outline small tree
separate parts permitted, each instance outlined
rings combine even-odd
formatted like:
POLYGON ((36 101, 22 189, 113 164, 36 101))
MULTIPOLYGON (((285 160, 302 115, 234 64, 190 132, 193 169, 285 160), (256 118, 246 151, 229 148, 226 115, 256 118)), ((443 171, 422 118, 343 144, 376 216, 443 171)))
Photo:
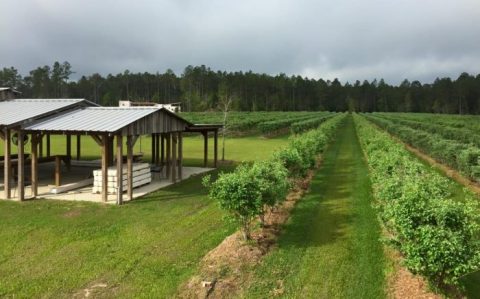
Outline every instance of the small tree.
POLYGON ((232 219, 240 226, 244 239, 247 240, 251 239, 250 233, 251 221, 257 216, 262 213, 261 191, 259 181, 255 178, 247 165, 240 165, 233 173, 222 173, 216 181, 211 184, 209 176, 204 177, 203 184, 209 188, 209 196, 218 202, 221 208, 227 211, 232 219))
POLYGON ((256 162, 252 165, 251 170, 259 184, 261 195, 262 213, 259 214, 262 227, 265 223, 264 216, 268 208, 273 208, 276 204, 285 199, 287 193, 290 187, 290 184, 288 178, 288 171, 281 161, 272 159, 267 161, 256 162))
POLYGON ((227 125, 228 115, 230 111, 232 103, 233 103, 233 97, 231 96, 227 85, 226 82, 222 81, 219 85, 218 89, 219 103, 219 109, 221 110, 223 114, 223 118, 222 141, 222 161, 225 161, 225 136, 227 129, 227 125))

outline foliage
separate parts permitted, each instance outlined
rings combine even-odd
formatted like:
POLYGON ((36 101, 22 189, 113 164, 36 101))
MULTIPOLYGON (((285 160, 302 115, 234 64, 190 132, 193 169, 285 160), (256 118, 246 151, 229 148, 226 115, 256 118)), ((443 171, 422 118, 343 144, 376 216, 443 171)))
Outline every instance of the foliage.
POLYGON ((284 74, 272 75, 249 72, 235 72, 215 71, 204 65, 198 66, 187 66, 181 74, 175 74, 170 68, 163 73, 133 72, 126 70, 119 73, 102 76, 97 73, 91 74, 82 74, 78 80, 69 81, 60 88, 51 72, 56 65, 39 67, 31 71, 28 76, 22 77, 14 67, 0 69, 0 86, 10 86, 18 88, 26 98, 55 97, 60 91, 63 96, 89 99, 103 105, 117 105, 119 100, 155 101, 161 103, 182 102, 184 111, 202 111, 216 109, 219 97, 220 85, 226 85, 230 92, 238 96, 233 108, 239 111, 318 111, 322 110, 335 111, 359 111, 363 112, 380 111, 480 114, 480 75, 470 75, 464 72, 456 79, 446 78, 438 79, 431 84, 423 84, 418 81, 410 82, 406 80, 399 85, 388 85, 383 79, 342 84, 337 78, 333 80, 313 79, 296 75, 288 76, 284 74))
POLYGON ((470 124, 469 117, 461 118, 455 117, 456 121, 452 121, 452 116, 445 116, 427 117, 421 121, 417 116, 410 115, 384 114, 377 114, 366 115, 367 119, 391 133, 411 145, 422 150, 436 159, 458 170, 470 178, 474 180, 480 181, 480 137, 475 130, 478 125, 478 118, 470 124), (452 123, 458 124, 464 122, 462 128, 451 128, 452 123), (416 119, 415 121, 404 119, 416 119))
POLYGON ((274 154, 273 159, 249 164, 241 164, 234 172, 221 174, 216 181, 212 182, 208 176, 204 178, 204 184, 209 190, 209 196, 217 201, 222 209, 226 210, 232 219, 236 221, 240 227, 246 241, 250 238, 250 229, 252 220, 259 215, 262 221, 267 207, 273 207, 284 198, 289 186, 288 177, 296 177, 304 175, 307 169, 314 166, 316 156, 325 146, 340 122, 344 119, 344 115, 338 115, 317 129, 292 139, 288 147, 274 154))
POLYGON ((412 272, 424 275, 434 286, 441 287, 459 284, 459 280, 462 276, 480 268, 480 244, 478 240, 479 229, 476 202, 468 196, 465 202, 455 202, 449 199, 449 182, 431 169, 417 161, 399 144, 394 141, 386 134, 376 129, 360 116, 355 116, 357 128, 363 149, 370 165, 376 198, 376 206, 381 220, 391 236, 391 242, 401 251, 405 258, 405 264, 412 272))

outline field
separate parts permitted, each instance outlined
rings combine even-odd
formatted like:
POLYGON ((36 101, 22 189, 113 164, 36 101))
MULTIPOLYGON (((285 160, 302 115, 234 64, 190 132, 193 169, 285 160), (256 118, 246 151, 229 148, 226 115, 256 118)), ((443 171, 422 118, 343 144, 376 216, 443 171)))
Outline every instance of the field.
MULTIPOLYGON (((249 281, 234 292, 239 298, 261 298, 277 296, 288 298, 388 298, 394 292, 398 267, 405 267, 430 281, 433 291, 448 293, 452 289, 442 287, 447 278, 455 282, 456 288, 469 298, 480 298, 479 260, 471 261, 473 256, 479 257, 475 243, 479 238, 478 230, 468 225, 479 220, 471 215, 480 214, 477 206, 467 204, 478 202, 478 197, 463 191, 465 187, 405 148, 406 144, 435 159, 475 184, 480 180, 480 148, 479 117, 463 116, 395 113, 339 114, 324 112, 266 112, 244 113, 230 113, 230 123, 226 143, 226 161, 264 161, 270 159, 273 153, 281 149, 290 154, 292 149, 311 156, 313 143, 322 161, 317 169, 300 158, 288 164, 288 172, 300 172, 295 162, 315 171, 307 193, 294 207, 273 248, 252 268, 248 268, 249 281), (400 253, 403 264, 391 255, 392 249, 400 253), (460 278, 447 272, 454 267, 460 278), (447 244, 443 240, 456 240, 447 244)), ((197 272, 201 258, 239 228, 224 219, 227 213, 209 196, 199 177, 194 177, 119 207, 87 203, 40 200, 21 203, 0 201, 0 297, 85 297, 89 291, 94 297, 121 298, 141 297, 171 298, 176 296, 179 288, 197 272)), ((198 136, 186 136, 184 145, 185 165, 200 165, 203 160, 203 139, 198 136)), ((222 123, 222 113, 185 113, 184 117, 198 123, 222 123)), ((94 141, 84 137, 82 155, 89 158, 98 158, 100 153, 94 141)), ((148 160, 150 152, 149 137, 144 137, 136 144, 135 153, 143 152, 148 160)), ((53 153, 61 153, 66 138, 60 136, 52 139, 53 153)), ((221 167, 219 171, 234 173, 237 163, 221 167)), ((217 170, 212 173, 214 181, 218 174, 217 170)))

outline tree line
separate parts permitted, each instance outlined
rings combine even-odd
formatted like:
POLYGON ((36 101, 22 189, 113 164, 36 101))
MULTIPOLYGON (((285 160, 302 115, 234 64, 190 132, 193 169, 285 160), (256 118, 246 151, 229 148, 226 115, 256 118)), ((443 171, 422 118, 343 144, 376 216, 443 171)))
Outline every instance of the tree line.
POLYGON ((300 76, 288 76, 282 73, 275 76, 251 72, 235 72, 215 71, 205 66, 187 66, 181 75, 177 75, 170 69, 163 73, 133 73, 127 70, 120 74, 103 76, 97 73, 81 77, 77 80, 70 80, 73 70, 69 62, 56 62, 51 66, 38 67, 23 77, 15 67, 4 67, 0 72, 0 86, 9 86, 21 91, 24 98, 84 98, 104 106, 116 106, 119 100, 146 101, 161 103, 181 102, 184 111, 203 111, 215 109, 223 97, 232 97, 232 109, 240 111, 315 111, 319 110, 373 112, 371 111, 448 113, 453 114, 480 114, 480 75, 461 73, 457 79, 445 78, 437 78, 433 83, 423 84, 418 81, 410 81, 406 79, 399 85, 387 84, 383 79, 342 84, 337 78, 333 80, 313 79, 300 76))

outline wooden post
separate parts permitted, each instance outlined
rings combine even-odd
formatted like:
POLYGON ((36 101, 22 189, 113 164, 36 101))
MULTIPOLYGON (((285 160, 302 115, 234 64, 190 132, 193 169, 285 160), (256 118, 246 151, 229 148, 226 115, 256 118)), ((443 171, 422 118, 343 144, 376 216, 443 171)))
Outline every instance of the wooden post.
POLYGON ((42 137, 37 135, 33 133, 31 136, 31 184, 32 196, 35 198, 38 194, 38 139, 42 137))
POLYGON ((214 132, 214 168, 217 168, 218 158, 218 130, 217 128, 214 132))
POLYGON ((11 170, 11 136, 10 131, 9 129, 5 129, 4 136, 5 136, 4 147, 4 190, 6 200, 11 198, 11 179, 12 175, 11 170))
POLYGON ((70 163, 72 155, 71 150, 71 143, 72 145, 71 139, 71 135, 66 135, 66 147, 67 165, 67 169, 70 170, 70 163))
POLYGON ((151 134, 151 164, 155 164, 156 151, 155 147, 156 143, 155 138, 155 134, 151 134))
POLYGON ((170 178, 171 170, 171 133, 166 133, 166 172, 166 178, 170 178))
POLYGON ((47 157, 50 157, 51 155, 51 145, 50 134, 47 133, 46 136, 46 153, 47 157))
POLYGON ((133 199, 133 140, 132 136, 128 136, 127 139, 127 189, 128 199, 131 200, 133 199))
POLYGON ((113 166, 114 164, 114 137, 112 136, 108 136, 107 134, 108 144, 107 148, 108 150, 108 166, 113 166))
POLYGON ((55 184, 57 187, 61 185, 61 157, 57 155, 56 157, 55 155, 55 184))
POLYGON ((18 153, 18 171, 17 173, 18 177, 18 181, 17 185, 18 189, 18 196, 20 201, 23 201, 25 197, 24 182, 25 177, 24 174, 25 159, 24 152, 24 135, 22 131, 17 131, 18 141, 17 147, 18 153))
POLYGON ((207 167, 208 163, 208 131, 206 132, 202 132, 202 133, 204 137, 204 167, 207 167))
POLYGON ((109 143, 110 138, 109 138, 108 134, 104 134, 103 136, 102 134, 102 200, 105 202, 109 201, 108 200, 108 182, 109 152, 109 143))
POLYGON ((161 137, 161 164, 162 166, 165 165, 165 151, 164 146, 165 148, 164 140, 165 142, 165 136, 163 135, 166 135, 162 133, 160 139, 161 137))
POLYGON ((179 155, 178 160, 178 175, 180 180, 184 179, 183 178, 183 136, 182 132, 178 132, 178 151, 179 155))
POLYGON ((43 134, 40 133, 38 137, 38 155, 39 157, 43 157, 43 136, 44 138, 43 134))
POLYGON ((178 161, 177 160, 177 135, 175 131, 172 135, 172 167, 171 176, 172 182, 176 183, 178 161))
POLYGON ((81 135, 77 135, 76 138, 76 160, 80 160, 81 156, 81 135))
POLYGON ((156 141, 155 148, 155 165, 157 165, 158 166, 160 162, 160 148, 159 150, 160 144, 160 136, 159 134, 155 134, 155 143, 156 141))
POLYGON ((122 205, 123 201, 123 150, 123 139, 122 135, 117 135, 116 140, 117 138, 117 192, 117 203, 118 205, 122 205))

